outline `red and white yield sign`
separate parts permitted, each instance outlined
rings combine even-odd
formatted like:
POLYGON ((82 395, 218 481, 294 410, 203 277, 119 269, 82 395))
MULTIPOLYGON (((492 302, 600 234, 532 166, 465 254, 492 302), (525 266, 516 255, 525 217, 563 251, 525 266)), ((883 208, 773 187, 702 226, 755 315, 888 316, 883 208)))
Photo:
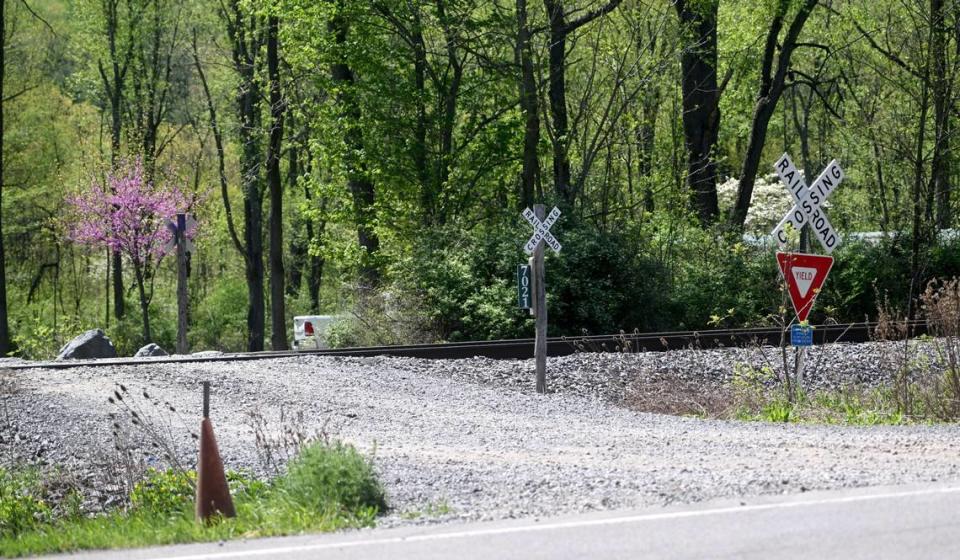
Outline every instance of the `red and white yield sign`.
POLYGON ((533 254, 539 244, 543 242, 553 249, 554 253, 559 253, 561 249, 561 245, 548 229, 556 222, 561 213, 559 209, 554 207, 547 217, 541 222, 530 208, 526 208, 521 215, 534 227, 534 233, 524 246, 524 251, 528 254, 533 254))
POLYGON ((814 302, 830 271, 834 261, 833 257, 827 256, 798 253, 788 253, 778 252, 776 256, 780 270, 787 283, 791 300, 799 321, 806 321, 814 302))

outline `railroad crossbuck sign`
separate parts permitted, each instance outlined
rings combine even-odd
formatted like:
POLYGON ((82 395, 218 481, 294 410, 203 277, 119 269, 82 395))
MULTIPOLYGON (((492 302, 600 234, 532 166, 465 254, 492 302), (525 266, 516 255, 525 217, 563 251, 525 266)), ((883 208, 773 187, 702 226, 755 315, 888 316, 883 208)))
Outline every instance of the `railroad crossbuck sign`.
POLYGON ((790 224, 798 231, 808 222, 827 254, 831 254, 841 240, 830 222, 822 206, 825 201, 837 188, 844 177, 843 171, 838 162, 833 160, 808 189, 802 176, 785 152, 774 165, 777 173, 793 199, 794 205, 773 231, 772 235, 782 249, 787 243, 786 225, 790 224))
POLYGON ((541 222, 530 208, 526 208, 521 215, 534 227, 534 233, 524 246, 524 251, 528 254, 533 254, 537 247, 541 241, 547 244, 555 253, 559 253, 561 249, 561 245, 552 234, 549 230, 559 217, 561 213, 559 209, 554 207, 547 217, 541 222))
POLYGON ((172 251, 176 247, 178 243, 182 242, 186 252, 193 252, 195 247, 191 240, 185 234, 196 226, 197 222, 193 215, 180 213, 173 219, 168 221, 166 225, 173 235, 166 244, 164 248, 166 252, 172 251))
POLYGON ((788 290, 799 322, 806 321, 815 300, 828 275, 834 261, 833 257, 798 253, 788 253, 778 252, 776 256, 781 272, 788 285, 788 290))

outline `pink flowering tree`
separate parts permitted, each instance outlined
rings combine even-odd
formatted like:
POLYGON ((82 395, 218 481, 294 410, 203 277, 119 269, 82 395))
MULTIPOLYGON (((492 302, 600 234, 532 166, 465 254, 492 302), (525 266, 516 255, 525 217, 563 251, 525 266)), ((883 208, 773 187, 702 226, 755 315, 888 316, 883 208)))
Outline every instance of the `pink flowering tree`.
POLYGON ((142 316, 144 344, 151 341, 151 335, 148 308, 153 295, 153 280, 155 270, 166 250, 166 245, 174 235, 167 225, 170 220, 176 221, 177 212, 186 212, 191 202, 176 185, 165 183, 156 184, 145 180, 142 162, 138 159, 131 163, 119 166, 107 175, 105 183, 95 180, 76 196, 67 200, 72 210, 69 226, 69 238, 78 243, 121 251, 132 264, 136 280, 142 316))

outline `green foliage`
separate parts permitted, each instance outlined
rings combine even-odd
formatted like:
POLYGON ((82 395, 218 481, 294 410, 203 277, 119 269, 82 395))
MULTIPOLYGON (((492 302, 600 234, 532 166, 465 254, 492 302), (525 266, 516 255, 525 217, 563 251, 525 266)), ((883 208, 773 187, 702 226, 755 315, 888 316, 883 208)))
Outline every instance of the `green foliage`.
POLYGON ((674 279, 669 294, 671 305, 670 319, 666 329, 692 329, 707 328, 712 317, 723 317, 727 326, 755 325, 765 322, 765 318, 776 311, 781 302, 779 288, 779 272, 772 252, 766 249, 747 245, 734 238, 711 233, 694 231, 689 233, 682 254, 676 258, 674 279))
POLYGON ((495 228, 483 231, 465 232, 452 227, 424 235, 411 254, 396 263, 390 273, 400 290, 417 294, 423 302, 426 319, 435 326, 442 338, 449 340, 508 338, 522 336, 528 332, 532 325, 528 315, 516 308, 515 278, 517 265, 526 261, 518 247, 519 233, 506 228, 495 228))
POLYGON ((430 502, 426 504, 420 509, 412 509, 400 513, 401 518, 412 520, 424 518, 435 518, 444 516, 450 514, 453 510, 446 500, 442 500, 435 502, 430 502))
MULTIPOLYGON (((340 345, 402 341, 508 338, 532 335, 531 317, 515 308, 514 273, 529 229, 519 218, 518 179, 525 121, 518 107, 513 47, 499 33, 517 24, 511 3, 335 2, 288 0, 272 3, 238 2, 245 26, 270 13, 279 17, 285 120, 281 167, 284 180, 284 237, 299 249, 284 248, 287 275, 305 274, 303 245, 324 258, 320 312, 356 315, 333 328, 331 340, 340 345), (360 264, 376 265, 384 274, 383 307, 339 296, 356 281, 360 264), (369 179, 376 202, 362 209, 347 181, 369 179), (357 243, 358 220, 379 237, 380 251, 369 256, 357 243), (344 63, 354 79, 333 81, 331 64, 344 63), (335 17, 345 25, 346 41, 338 41, 330 29, 335 17)), ((31 7, 43 21, 16 2, 7 7, 8 44, 18 55, 7 59, 3 172, 4 232, 12 329, 22 357, 49 358, 67 340, 86 328, 105 328, 123 355, 140 347, 136 304, 121 322, 105 317, 104 303, 112 298, 105 255, 65 242, 64 201, 116 156, 143 156, 150 85, 169 86, 157 133, 159 170, 191 179, 202 224, 191 282, 191 348, 239 351, 246 346, 247 292, 242 257, 233 246, 219 189, 221 169, 193 56, 196 47, 223 139, 225 182, 237 235, 245 237, 239 157, 243 150, 236 106, 238 81, 219 4, 208 0, 119 5, 116 53, 131 52, 122 98, 120 153, 109 147, 110 104, 98 66, 111 58, 102 3, 48 0, 31 7), (150 54, 157 46, 174 61, 169 73, 151 73, 150 54)), ((565 251, 547 258, 548 304, 553 334, 745 326, 766 322, 782 303, 772 250, 749 247, 720 226, 703 228, 690 217, 677 50, 692 39, 669 2, 621 6, 582 30, 568 46, 565 75, 570 128, 560 139, 548 103, 540 121, 538 203, 555 200, 553 142, 565 143, 576 199, 554 227, 565 251)), ((901 234, 876 246, 845 241, 811 319, 861 320, 874 312, 878 294, 901 309, 932 278, 960 274, 960 240, 920 248, 920 277, 910 279, 912 195, 922 202, 921 234, 931 240, 941 211, 932 176, 937 112, 920 105, 923 98, 936 107, 936 82, 923 83, 918 63, 932 56, 930 17, 915 17, 907 3, 861 2, 844 4, 843 18, 818 5, 799 37, 804 46, 794 51, 786 91, 773 111, 758 173, 767 176, 776 157, 789 151, 798 165, 815 172, 833 156, 841 160, 847 179, 830 202, 830 218, 840 232, 885 230, 901 234), (866 30, 882 29, 888 43, 899 45, 900 64, 873 48, 854 23, 866 30)), ((751 132, 764 41, 779 5, 789 6, 785 22, 792 21, 799 2, 718 3, 718 76, 729 76, 719 106, 719 138, 713 153, 721 185, 721 215, 729 210, 751 132)), ((176 335, 175 270, 167 260, 155 275, 151 319, 155 342, 170 350, 176 335)), ((753 192, 753 211, 765 233, 787 199, 777 183, 765 190, 761 182, 753 192)), ((250 137, 263 149, 271 126, 268 103, 262 103, 250 137)), ((543 6, 529 10, 532 29, 548 26, 543 6)), ((295 314, 312 305, 301 291, 288 297, 295 314)), ((265 87, 266 69, 258 56, 252 81, 265 87)), ((546 59, 536 59, 539 86, 548 81, 546 59)), ((545 53, 549 33, 536 33, 532 47, 545 53)), ((947 226, 957 228, 956 189, 947 226)), ((957 38, 947 33, 945 48, 954 53, 957 38)), ((957 92, 950 91, 943 107, 955 106, 957 92)), ((125 286, 134 284, 130 267, 125 266, 125 286)))
POLYGON ((761 418, 769 422, 783 423, 791 421, 791 418, 794 412, 795 404, 781 397, 778 397, 765 404, 761 413, 761 418))
POLYGON ((386 507, 382 490, 369 463, 354 448, 340 443, 316 442, 303 448, 300 455, 291 462, 288 474, 270 483, 257 480, 240 473, 228 472, 227 477, 237 511, 237 518, 222 518, 211 524, 196 523, 192 506, 195 472, 183 473, 151 470, 130 494, 132 508, 117 510, 92 517, 84 517, 70 513, 56 517, 42 497, 42 482, 34 471, 12 474, 0 469, 0 555, 4 557, 95 548, 113 548, 284 535, 372 525, 376 515, 386 507))
POLYGON ((46 324, 37 316, 21 328, 16 330, 13 339, 17 355, 25 359, 38 360, 47 360, 55 357, 59 346, 55 336, 53 327, 46 324))
POLYGON ((152 468, 147 471, 145 479, 136 484, 130 496, 130 501, 133 508, 147 510, 158 513, 169 514, 179 513, 193 504, 196 481, 196 471, 185 473, 172 469, 161 471, 152 468))
POLYGON ((242 277, 231 276, 212 284, 208 294, 196 301, 191 316, 193 320, 190 332, 192 345, 199 349, 213 349, 222 351, 243 349, 246 345, 246 315, 247 303, 246 286, 242 277))
POLYGON ((349 445, 338 442, 327 444, 318 442, 303 447, 298 455, 288 466, 288 471, 278 484, 287 499, 309 510, 325 511, 331 508, 344 512, 383 511, 386 507, 385 496, 369 461, 349 445))
POLYGON ((921 255, 921 276, 914 281, 910 276, 910 250, 912 242, 908 236, 899 236, 876 244, 848 240, 834 253, 835 261, 829 279, 817 301, 817 305, 811 318, 815 323, 824 310, 831 309, 831 316, 841 322, 863 321, 865 317, 875 317, 877 308, 884 302, 893 309, 906 310, 908 302, 916 299, 931 279, 951 277, 960 273, 960 239, 945 240, 926 249, 921 255))
POLYGON ((669 277, 666 268, 640 247, 636 241, 621 233, 601 231, 589 226, 558 227, 563 246, 560 256, 547 259, 548 306, 552 333, 572 335, 588 332, 592 334, 639 330, 650 331, 669 327, 672 319, 669 315, 669 277))
MULTIPOLYGON (((777 380, 773 370, 766 368, 757 369, 737 364, 734 369, 734 399, 733 416, 741 420, 760 421, 780 423, 814 423, 856 425, 899 425, 933 417, 922 413, 919 407, 914 409, 916 415, 909 416, 903 413, 899 396, 893 387, 868 388, 852 385, 836 389, 826 389, 810 392, 799 390, 793 395, 788 395, 786 387, 777 380)), ((926 395, 919 384, 912 384, 909 390, 926 395)))
POLYGON ((35 529, 52 520, 52 510, 49 504, 45 501, 43 488, 41 480, 36 471, 32 469, 22 470, 15 472, 0 468, 0 539, 15 538, 24 533, 35 529))
POLYGON ((873 315, 878 306, 877 296, 885 297, 894 309, 905 309, 907 301, 915 296, 919 286, 910 287, 909 268, 903 264, 909 260, 910 241, 902 237, 876 245, 853 241, 845 243, 835 253, 835 262, 828 281, 817 301, 817 308, 835 310, 834 318, 840 321, 863 321, 864 317, 873 315))

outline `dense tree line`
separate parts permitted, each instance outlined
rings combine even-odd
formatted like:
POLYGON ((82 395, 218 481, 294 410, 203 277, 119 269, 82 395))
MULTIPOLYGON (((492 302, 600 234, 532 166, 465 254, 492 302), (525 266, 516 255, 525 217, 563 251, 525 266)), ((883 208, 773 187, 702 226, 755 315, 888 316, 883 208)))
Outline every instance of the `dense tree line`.
MULTIPOLYGON (((542 0, 2 0, 0 209, 0 353, 51 347, 83 326, 103 326, 131 345, 141 341, 127 302, 139 283, 119 252, 78 247, 65 236, 73 217, 65 199, 136 157, 148 181, 169 183, 189 193, 202 227, 190 266, 195 346, 286 348, 292 314, 354 312, 356 332, 342 333, 346 341, 364 341, 360 331, 387 343, 398 337, 510 336, 529 330, 529 319, 511 309, 511 263, 519 262, 525 234, 519 211, 537 202, 559 206, 564 215, 556 230, 566 248, 547 272, 561 330, 701 327, 715 321, 758 322, 776 311, 779 299, 747 285, 742 301, 698 274, 756 270, 749 283, 775 285, 770 250, 743 245, 741 234, 760 235, 772 228, 758 195, 781 152, 789 152, 810 181, 834 157, 848 176, 828 211, 840 231, 881 231, 891 236, 875 250, 901 268, 891 272, 848 271, 851 290, 874 291, 868 278, 900 278, 904 304, 928 277, 952 270, 937 232, 956 226, 958 168, 955 162, 960 8, 954 0, 542 0)), ((154 339, 171 340, 173 265, 166 259, 145 279, 158 288, 154 339)), ((874 311, 859 293, 827 297, 839 317, 874 311)))

